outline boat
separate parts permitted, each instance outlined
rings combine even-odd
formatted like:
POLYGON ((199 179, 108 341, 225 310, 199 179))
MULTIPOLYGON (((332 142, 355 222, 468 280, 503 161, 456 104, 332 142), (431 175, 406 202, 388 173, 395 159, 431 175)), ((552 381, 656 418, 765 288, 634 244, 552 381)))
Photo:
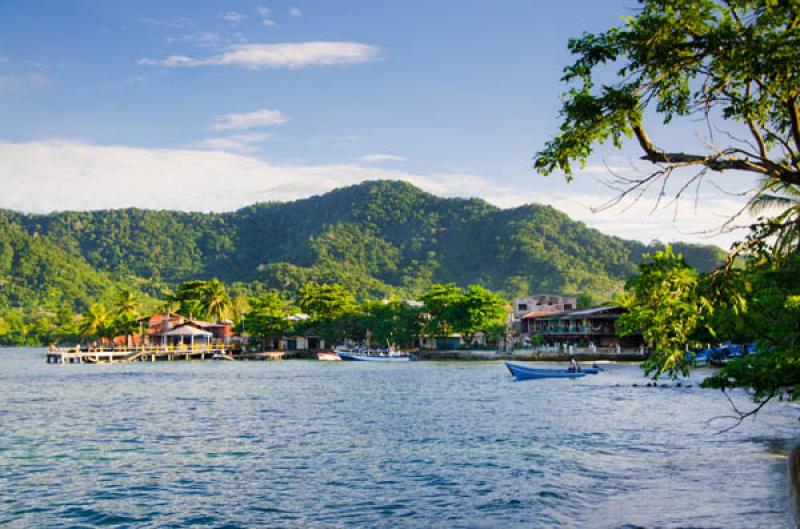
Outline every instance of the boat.
POLYGON ((405 362, 417 360, 416 356, 410 353, 393 351, 388 349, 380 350, 375 350, 357 347, 351 349, 340 347, 336 347, 335 352, 343 361, 359 361, 382 362, 405 362))
POLYGON ((567 378, 571 379, 584 377, 588 374, 585 371, 581 372, 570 372, 565 369, 534 369, 507 362, 505 362, 506 368, 515 376, 516 380, 536 379, 559 378, 567 378))
POLYGON ((536 372, 545 374, 552 373, 571 373, 598 374, 602 369, 598 367, 592 367, 578 366, 577 371, 570 368, 543 368, 517 364, 506 363, 507 367, 511 370, 511 366, 523 371, 532 372, 536 372))
POLYGON ((339 361, 343 359, 335 352, 330 352, 322 351, 317 353, 317 359, 321 361, 339 361))
POLYGON ((415 356, 409 353, 355 353, 351 352, 349 353, 339 352, 338 355, 345 361, 360 361, 383 362, 406 362, 416 360, 415 356))

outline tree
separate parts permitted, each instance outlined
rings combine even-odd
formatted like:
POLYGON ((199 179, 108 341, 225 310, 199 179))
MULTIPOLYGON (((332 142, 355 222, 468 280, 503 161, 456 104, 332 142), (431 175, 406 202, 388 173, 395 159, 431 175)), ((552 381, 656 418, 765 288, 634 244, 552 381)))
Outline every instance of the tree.
POLYGON ((759 218, 748 236, 732 248, 725 267, 716 274, 697 278, 679 257, 664 253, 643 266, 639 277, 631 282, 630 315, 622 320, 629 330, 639 325, 656 354, 647 368, 671 374, 684 370, 681 350, 703 333, 715 334, 725 320, 736 320, 741 330, 750 321, 762 321, 758 338, 767 342, 757 354, 722 371, 712 384, 724 388, 738 385, 753 389, 757 401, 791 386, 794 376, 767 376, 767 372, 785 373, 785 361, 791 366, 798 335, 796 321, 782 333, 771 327, 776 312, 792 314, 794 296, 769 278, 788 276, 795 263, 800 231, 796 198, 800 181, 800 8, 795 1, 749 0, 641 0, 641 9, 621 26, 598 34, 587 33, 568 42, 576 61, 565 68, 563 80, 569 85, 562 105, 560 130, 535 157, 534 166, 544 175, 560 169, 571 181, 576 164, 583 166, 598 144, 610 141, 620 149, 626 139, 634 138, 642 152, 642 159, 655 165, 655 170, 636 179, 617 178, 619 194, 608 206, 628 197, 639 197, 654 185, 664 195, 671 175, 682 175, 673 196, 677 200, 709 172, 730 172, 733 178, 756 174, 764 183, 749 195, 749 210, 765 213, 772 206, 779 206, 776 216, 759 218), (659 147, 649 136, 651 115, 669 126, 676 117, 703 122, 705 131, 725 130, 705 142, 701 153, 659 147), (741 254, 749 269, 742 274, 731 266, 741 254), (611 81, 597 82, 612 69, 611 81))
POLYGON ((216 322, 229 316, 232 310, 232 302, 224 283, 215 278, 204 283, 199 291, 198 308, 202 317, 210 319, 216 322))
POLYGON ((438 335, 449 336, 453 331, 453 325, 455 317, 455 309, 463 293, 462 289, 456 286, 452 283, 447 284, 433 284, 428 291, 421 296, 421 300, 424 304, 424 312, 428 319, 426 325, 426 332, 430 335, 438 335))
POLYGON ((318 284, 314 282, 308 282, 300 288, 297 304, 301 309, 315 320, 322 321, 331 321, 353 309, 358 305, 352 292, 346 290, 338 284, 318 284))
POLYGON ((377 344, 385 344, 393 348, 402 347, 411 347, 419 337, 421 329, 420 309, 414 307, 403 301, 395 300, 391 301, 373 301, 365 303, 363 307, 364 317, 364 326, 371 334, 371 342, 377 344))
POLYGON ((490 345, 497 346, 501 340, 507 339, 509 335, 509 328, 507 324, 503 322, 497 322, 488 326, 484 331, 486 333, 487 341, 490 345))
MULTIPOLYGON (((626 138, 635 138, 643 154, 642 159, 656 165, 655 171, 639 178, 618 178, 619 195, 607 205, 614 204, 626 197, 637 197, 655 185, 664 193, 669 177, 677 171, 685 174, 674 195, 678 200, 691 185, 700 183, 708 171, 758 175, 785 186, 800 185, 800 83, 797 78, 800 61, 800 9, 795 1, 749 0, 641 0, 642 8, 635 16, 627 17, 624 25, 598 34, 587 33, 568 42, 576 61, 565 68, 563 80, 570 84, 563 101, 560 130, 535 157, 535 167, 544 175, 560 169, 571 181, 576 163, 583 166, 597 144, 610 141, 619 149, 626 138), (646 130, 645 116, 657 115, 665 125, 677 118, 704 120, 712 132, 720 121, 727 129, 704 142, 703 152, 685 152, 658 147, 646 130), (598 83, 610 67, 617 69, 614 81, 598 83), (719 139, 728 140, 728 145, 716 146, 719 139)), ((766 227, 735 250, 741 251, 785 229, 796 229, 796 221, 760 222, 766 227)), ((750 195, 751 203, 770 190, 764 186, 750 195)))
MULTIPOLYGON (((758 228, 762 233, 756 235, 755 239, 763 241, 772 238, 772 253, 777 256, 797 253, 800 240, 800 186, 789 184, 771 177, 764 177, 761 182, 760 193, 750 202, 749 207, 750 212, 757 214, 772 212, 778 213, 773 217, 761 217, 758 228)), ((747 247, 752 243, 746 243, 747 247)))
POLYGON ((246 295, 239 294, 232 299, 231 304, 231 309, 233 320, 236 322, 242 322, 247 314, 251 311, 251 306, 246 295))
POLYGON ((114 299, 109 315, 111 321, 110 325, 114 334, 125 335, 129 335, 137 332, 137 321, 140 315, 140 311, 141 303, 138 295, 132 290, 128 288, 123 288, 118 291, 114 299))
POLYGON ((314 282, 310 282, 303 285, 300 289, 297 301, 298 306, 312 318, 307 321, 298 323, 295 328, 307 334, 314 334, 329 344, 341 342, 346 338, 353 338, 363 336, 362 317, 354 293, 337 284, 318 284, 314 282))
POLYGON ((266 338, 280 336, 289 328, 290 322, 286 319, 291 313, 291 308, 288 302, 280 292, 272 290, 260 293, 257 297, 249 298, 248 302, 250 309, 244 322, 243 330, 263 343, 266 338))
POLYGON ((656 378, 663 373, 669 375, 688 374, 692 359, 687 356, 688 348, 698 346, 695 337, 697 330, 703 323, 710 308, 707 300, 698 294, 698 274, 685 261, 681 255, 675 255, 669 245, 663 251, 658 251, 652 256, 646 256, 646 260, 640 266, 640 273, 629 281, 626 286, 628 293, 622 297, 622 304, 630 311, 620 317, 617 327, 622 335, 640 333, 653 352, 643 366, 647 375, 654 374, 656 378))
POLYGON ((103 304, 97 303, 89 306, 80 323, 80 337, 85 340, 101 338, 110 338, 113 334, 112 330, 113 318, 103 304))
POLYGON ((192 280, 181 283, 175 291, 167 297, 168 307, 170 311, 175 310, 182 314, 195 317, 201 314, 200 302, 206 282, 201 280, 192 280))
POLYGON ((466 345, 470 345, 476 333, 487 330, 494 325, 503 323, 506 313, 506 302, 496 295, 478 285, 470 285, 459 297, 451 309, 451 314, 454 330, 462 335, 466 345))
MULTIPOLYGON (((735 332, 742 338, 755 343, 756 349, 754 353, 728 362, 718 373, 704 381, 705 386, 725 390, 736 387, 751 388, 753 399, 762 404, 777 396, 786 394, 792 400, 800 399, 800 254, 794 253, 777 260, 771 252, 762 254, 760 259, 752 258, 741 273, 738 289, 746 309, 741 311, 736 319, 734 328, 716 332, 735 332)), ((731 317, 725 317, 721 323, 730 324, 731 317)))
POLYGON ((233 304, 224 283, 215 278, 207 281, 201 280, 194 280, 181 283, 175 292, 168 297, 168 301, 171 307, 177 306, 178 312, 196 318, 203 318, 218 321, 231 315, 233 311, 233 304))

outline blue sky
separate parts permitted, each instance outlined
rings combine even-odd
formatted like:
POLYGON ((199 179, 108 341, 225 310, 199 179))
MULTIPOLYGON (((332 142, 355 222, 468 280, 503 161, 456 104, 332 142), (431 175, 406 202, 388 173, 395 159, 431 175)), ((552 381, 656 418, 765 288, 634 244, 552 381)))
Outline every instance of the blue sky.
MULTIPOLYGON (((556 130, 561 70, 569 60, 566 41, 584 31, 601 31, 633 11, 635 2, 568 0, 562 2, 508 1, 227 1, 0 1, 0 180, 4 185, 0 206, 34 212, 131 206, 201 210, 230 210, 259 200, 289 200, 372 178, 403 178, 442 196, 480 196, 503 207, 529 202, 549 203, 607 232, 648 241, 654 238, 709 241, 695 233, 719 221, 710 210, 684 212, 674 224, 672 211, 649 214, 650 203, 593 215, 589 209, 609 197, 609 191, 597 182, 611 165, 625 171, 636 151, 604 149, 571 186, 558 175, 542 178, 531 169, 531 157, 556 130)), ((713 196, 710 201, 724 211, 731 206, 728 198, 713 196)), ((664 130, 661 139, 685 142, 685 135, 664 130)), ((731 235, 710 239, 722 245, 730 241, 731 235)))

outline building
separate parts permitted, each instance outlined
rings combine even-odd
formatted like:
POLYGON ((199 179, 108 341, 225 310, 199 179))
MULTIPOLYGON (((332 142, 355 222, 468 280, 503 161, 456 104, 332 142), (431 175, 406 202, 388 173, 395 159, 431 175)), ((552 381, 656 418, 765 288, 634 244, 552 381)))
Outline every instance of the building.
POLYGON ((160 345, 230 344, 233 338, 232 322, 228 320, 223 320, 214 323, 191 319, 176 313, 168 312, 164 313, 155 313, 138 320, 141 326, 145 344, 160 345))
POLYGON ((325 342, 317 336, 283 336, 276 342, 279 350, 287 351, 310 350, 321 350, 325 348, 325 342))
POLYGON ((467 346, 474 347, 485 347, 487 343, 487 336, 482 332, 476 332, 471 341, 468 345, 461 334, 454 333, 448 336, 444 336, 424 337, 420 338, 420 348, 430 350, 456 350, 461 349, 467 346))
POLYGON ((520 298, 515 298, 514 303, 514 314, 515 320, 519 321, 526 315, 530 313, 558 313, 577 309, 577 298, 569 296, 562 296, 547 294, 539 294, 520 298))
POLYGON ((637 348, 642 346, 643 342, 641 335, 631 335, 624 337, 620 337, 616 328, 616 320, 628 310, 620 306, 603 306, 589 309, 567 311, 555 314, 538 313, 526 315, 522 321, 523 334, 532 339, 537 336, 545 344, 554 344, 559 343, 600 348, 637 348))

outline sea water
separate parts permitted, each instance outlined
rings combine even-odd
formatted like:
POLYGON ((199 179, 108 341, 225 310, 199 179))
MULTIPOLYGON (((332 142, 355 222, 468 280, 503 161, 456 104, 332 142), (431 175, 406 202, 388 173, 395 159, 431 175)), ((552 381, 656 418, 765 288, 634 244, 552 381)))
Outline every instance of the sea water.
MULTIPOLYGON (((46 365, 43 350, 13 349, 0 351, 0 526, 19 527, 202 527, 536 528, 540 527, 615 528, 653 527, 768 528, 790 527, 785 458, 796 432, 798 409, 786 403, 771 403, 753 420, 723 434, 732 407, 721 393, 696 387, 706 372, 699 372, 681 386, 648 388, 637 365, 611 365, 601 374, 580 379, 513 381, 501 362, 419 362, 398 364, 300 361, 266 362, 177 362, 100 365, 46 365)), ((738 405, 748 406, 746 396, 735 394, 738 405)))

